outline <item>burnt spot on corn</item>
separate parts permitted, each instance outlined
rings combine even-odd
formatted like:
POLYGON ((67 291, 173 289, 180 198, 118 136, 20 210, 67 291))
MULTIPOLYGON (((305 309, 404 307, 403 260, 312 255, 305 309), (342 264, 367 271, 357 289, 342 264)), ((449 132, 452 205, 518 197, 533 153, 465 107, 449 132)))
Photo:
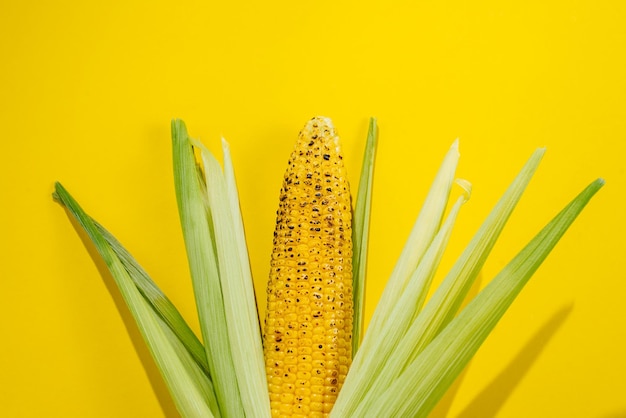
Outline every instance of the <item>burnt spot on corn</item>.
POLYGON ((327 416, 345 379, 351 357, 352 313, 352 258, 350 193, 337 135, 329 119, 317 117, 310 120, 301 132, 288 162, 280 194, 267 294, 267 310, 263 335, 271 406, 273 416, 301 415, 315 417, 327 416))

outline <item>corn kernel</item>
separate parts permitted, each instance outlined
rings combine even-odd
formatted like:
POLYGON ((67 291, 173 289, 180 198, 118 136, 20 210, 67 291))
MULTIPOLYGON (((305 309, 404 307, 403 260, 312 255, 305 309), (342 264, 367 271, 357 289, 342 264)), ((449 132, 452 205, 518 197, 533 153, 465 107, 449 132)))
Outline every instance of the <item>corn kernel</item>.
POLYGON ((352 277, 351 208, 349 188, 336 134, 329 119, 320 117, 310 120, 300 134, 289 161, 280 195, 267 295, 268 305, 263 337, 268 381, 272 395, 270 400, 273 416, 296 416, 321 417, 327 415, 345 378, 350 356, 352 325, 352 277))

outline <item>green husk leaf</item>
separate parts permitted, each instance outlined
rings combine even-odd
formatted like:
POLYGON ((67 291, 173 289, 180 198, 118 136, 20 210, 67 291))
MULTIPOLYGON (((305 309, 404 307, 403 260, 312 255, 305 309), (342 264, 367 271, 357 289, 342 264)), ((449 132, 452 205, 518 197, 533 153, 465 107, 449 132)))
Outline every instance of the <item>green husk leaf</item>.
MULTIPOLYGON (((536 169, 545 150, 539 149, 532 155, 505 193, 427 304, 414 321, 404 324, 404 328, 396 331, 402 337, 395 345, 394 349, 386 357, 378 358, 380 363, 376 365, 377 373, 357 373, 366 359, 371 358, 381 345, 385 344, 382 330, 376 333, 373 339, 368 330, 361 348, 362 353, 367 351, 367 357, 357 356, 351 370, 357 372, 349 374, 337 400, 340 410, 345 411, 347 415, 354 412, 357 405, 370 405, 377 400, 377 394, 385 390, 403 371, 407 364, 411 362, 450 320, 458 308, 485 261, 496 240, 536 169), (365 386, 368 390, 356 390, 365 386)), ((399 294, 394 300, 385 302, 381 308, 391 312, 400 298, 399 294)), ((442 190, 441 194, 448 194, 450 190, 442 190)), ((398 326, 393 322, 389 322, 394 327, 398 326)))
POLYGON ((378 126, 375 118, 370 118, 368 133, 364 153, 352 225, 353 235, 353 325, 352 348, 352 356, 356 356, 362 337, 364 304, 365 300, 365 289, 368 245, 374 169, 375 158, 378 136, 378 126))
POLYGON ((220 416, 219 410, 211 411, 210 399, 213 399, 211 382, 193 358, 181 341, 173 332, 170 327, 152 307, 137 288, 129 272, 90 218, 59 182, 55 184, 55 199, 61 203, 77 221, 92 241, 111 273, 161 373, 179 411, 185 417, 207 417, 220 416))
POLYGON ((461 255, 406 334, 405 339, 398 347, 395 354, 400 358, 406 358, 408 362, 413 360, 416 356, 454 317, 483 266, 509 218, 536 170, 546 149, 537 149, 531 156, 486 219, 461 255))
POLYGON ((393 304, 398 300, 410 277, 432 241, 440 226, 447 205, 459 158, 458 141, 455 141, 447 153, 437 174, 400 256, 388 280, 369 325, 360 350, 368 350, 366 340, 377 341, 382 330, 389 324, 388 320, 393 304))
POLYGON ((99 232, 104 238, 129 273, 138 289, 155 311, 172 330, 189 352, 192 357, 210 379, 210 375, 205 351, 203 345, 189 326, 180 313, 173 304, 150 277, 147 273, 135 259, 110 232, 97 222, 92 219, 99 232))
POLYGON ((239 256, 245 283, 248 289, 247 292, 252 293, 253 303, 249 304, 250 309, 254 305, 254 313, 250 315, 256 317, 258 324, 259 335, 261 335, 261 326, 256 299, 254 292, 254 284, 251 271, 247 245, 246 243, 245 232, 239 198, 234 169, 232 162, 229 143, 224 139, 222 139, 223 161, 223 165, 224 177, 228 194, 228 199, 231 213, 233 217, 235 233, 239 256))
POLYGON ((219 273, 217 251, 213 237, 213 226, 206 208, 207 197, 195 158, 194 151, 184 123, 180 120, 173 120, 172 125, 172 132, 175 186, 180 218, 184 237, 203 339, 209 368, 222 414, 226 416, 245 416, 231 349, 229 333, 219 273))
POLYGON ((204 169, 208 208, 212 224, 218 263, 219 274, 224 304, 230 349, 233 360, 243 407, 246 416, 270 417, 271 415, 260 328, 243 227, 230 155, 227 142, 222 141, 227 176, 222 170, 218 162, 208 149, 199 144, 204 169))
MULTIPOLYGON (((359 349, 359 355, 355 357, 350 370, 359 369, 362 361, 370 356, 386 327, 392 310, 411 276, 432 241, 438 230, 446 208, 459 158, 458 141, 455 141, 446 154, 428 193, 423 206, 417 218, 400 256, 390 276, 372 317, 359 349)), ((349 373, 337 401, 344 408, 349 408, 344 402, 346 395, 341 395, 346 392, 350 393, 351 380, 368 378, 355 373, 349 373)))
POLYGON ((332 416, 346 416, 349 410, 356 407, 362 398, 364 393, 368 392, 373 381, 372 377, 380 374, 381 368, 386 367, 386 362, 408 328, 419 312, 425 300, 433 278, 436 272, 448 242, 462 204, 467 200, 467 196, 460 196, 456 202, 446 220, 430 245, 410 279, 404 291, 391 309, 389 320, 394 326, 385 327, 379 335, 379 341, 372 345, 365 358, 358 354, 359 360, 356 367, 352 366, 332 411, 332 416))
POLYGON ((545 148, 540 148, 533 153, 489 215, 446 277, 429 302, 430 308, 427 306, 428 311, 425 316, 432 334, 436 334, 454 317, 483 266, 509 218, 538 167, 545 152, 545 148))
POLYGON ((529 243, 466 307, 409 365, 406 369, 395 381, 390 384, 385 392, 379 392, 376 400, 356 411, 355 416, 401 416, 426 417, 476 352, 530 278, 539 267, 592 197, 605 184, 601 178, 590 184, 532 239, 529 243))
MULTIPOLYGON (((361 405, 370 405, 376 402, 377 395, 386 389, 436 336, 454 316, 487 258, 509 217, 537 168, 544 153, 544 149, 538 149, 532 155, 501 198, 478 231, 426 305, 404 333, 403 337, 386 360, 385 367, 379 367, 380 372, 375 376, 370 376, 370 389, 361 400, 361 405)), ((355 408, 353 402, 350 408, 355 408)))

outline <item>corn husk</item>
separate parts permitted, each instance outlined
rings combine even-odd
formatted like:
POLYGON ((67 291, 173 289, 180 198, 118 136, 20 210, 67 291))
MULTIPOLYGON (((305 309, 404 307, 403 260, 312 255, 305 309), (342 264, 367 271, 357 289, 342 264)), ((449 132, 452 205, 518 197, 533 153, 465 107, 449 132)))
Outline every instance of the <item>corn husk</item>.
MULTIPOLYGON (((577 195, 460 313, 460 307, 541 160, 544 150, 538 149, 523 167, 433 295, 427 300, 431 285, 463 204, 469 198, 471 186, 467 181, 456 179, 467 192, 454 201, 445 218, 459 158, 458 141, 453 143, 443 162, 384 291, 367 330, 363 333, 363 311, 376 144, 378 133, 375 119, 371 118, 353 219, 354 257, 354 361, 332 412, 331 417, 427 416, 487 337, 527 282, 592 197, 605 183, 599 178, 577 195)), ((228 145, 222 140, 223 165, 200 143, 189 138, 183 121, 175 120, 172 124, 174 178, 181 225, 187 252, 202 337, 197 337, 175 307, 148 274, 111 233, 87 215, 61 184, 57 183, 54 196, 87 234, 110 270, 169 389, 180 414, 185 417, 270 417, 270 413, 259 322, 233 166, 228 145)))

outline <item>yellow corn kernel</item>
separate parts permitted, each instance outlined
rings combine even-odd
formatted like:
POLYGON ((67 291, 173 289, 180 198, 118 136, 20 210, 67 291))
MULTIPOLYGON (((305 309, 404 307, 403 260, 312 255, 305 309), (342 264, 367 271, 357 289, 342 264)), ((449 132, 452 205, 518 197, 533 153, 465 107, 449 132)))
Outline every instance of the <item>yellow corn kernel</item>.
POLYGON ((352 315, 352 277, 351 204, 349 188, 336 133, 329 118, 317 117, 309 121, 301 132, 288 164, 280 195, 267 295, 268 303, 263 336, 267 376, 271 394, 270 404, 273 416, 328 416, 347 373, 351 357, 352 315))

